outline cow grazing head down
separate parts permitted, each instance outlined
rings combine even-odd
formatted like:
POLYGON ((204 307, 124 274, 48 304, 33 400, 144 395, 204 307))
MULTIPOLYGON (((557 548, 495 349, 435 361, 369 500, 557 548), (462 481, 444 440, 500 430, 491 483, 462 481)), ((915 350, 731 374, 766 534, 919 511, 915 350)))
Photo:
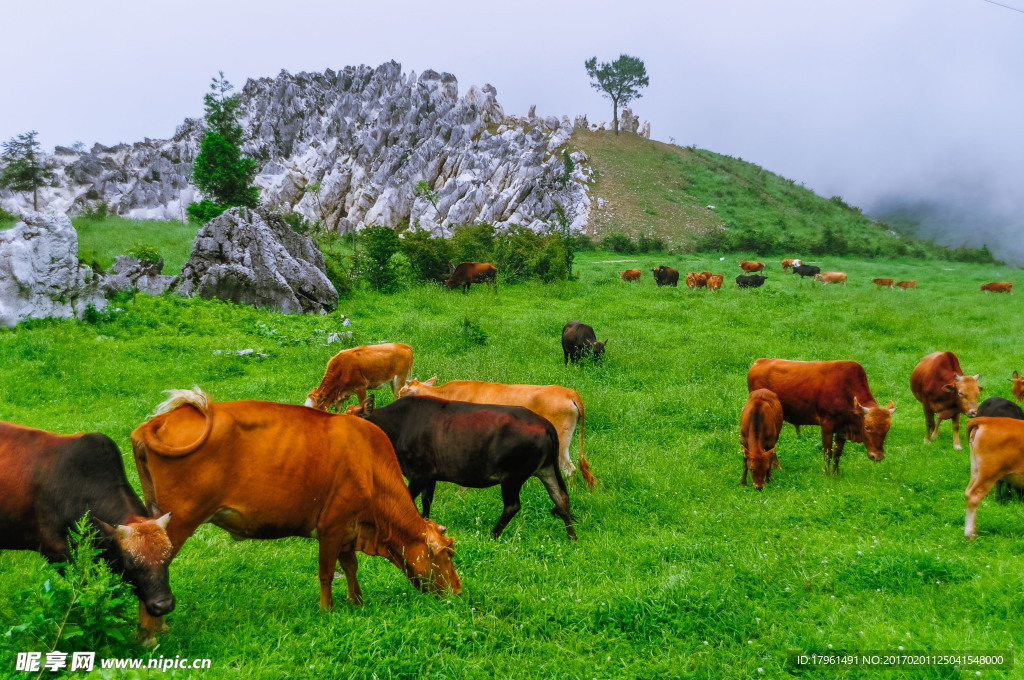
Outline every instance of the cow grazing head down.
MULTIPOLYGON (((150 616, 159 617, 171 612, 175 607, 175 599, 170 590, 168 568, 172 555, 172 544, 165 530, 172 514, 168 513, 156 519, 137 517, 126 523, 114 526, 98 521, 101 533, 106 542, 115 542, 117 547, 111 562, 112 568, 122 574, 123 579, 131 585, 135 594, 150 616)), ((159 510, 153 506, 153 514, 159 514, 159 510)))
POLYGON ((446 527, 436 524, 432 519, 425 520, 424 544, 414 543, 407 548, 403 560, 404 564, 400 564, 410 581, 421 591, 440 596, 450 593, 457 595, 461 593, 461 582, 455 570, 452 558, 454 554, 453 538, 445 535, 446 527))
POLYGON ((1024 401, 1024 379, 1019 375, 1018 371, 1013 371, 1012 376, 1010 379, 1012 384, 1011 391, 1015 399, 1019 402, 1024 401))
POLYGON ((877 462, 882 461, 885 455, 884 448, 884 442, 891 425, 891 417, 897 409, 891 400, 885 408, 877 406, 864 406, 854 397, 854 409, 860 412, 861 418, 860 432, 850 431, 848 437, 851 441, 863 443, 871 460, 877 462))
POLYGON ((767 480, 770 480, 770 471, 776 469, 781 469, 776 453, 775 447, 760 454, 752 454, 745 448, 743 449, 744 461, 746 468, 751 474, 753 485, 757 491, 762 491, 767 480))
POLYGON ((943 390, 955 394, 960 411, 971 417, 977 416, 978 412, 978 397, 983 388, 977 383, 980 378, 980 374, 973 376, 962 376, 954 374, 954 381, 943 386, 943 390))

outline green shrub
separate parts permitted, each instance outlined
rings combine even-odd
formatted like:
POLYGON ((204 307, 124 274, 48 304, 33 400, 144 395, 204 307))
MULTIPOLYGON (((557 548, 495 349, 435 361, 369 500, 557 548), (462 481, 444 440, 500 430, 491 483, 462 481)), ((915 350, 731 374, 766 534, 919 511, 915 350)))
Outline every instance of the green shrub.
POLYGON ((535 261, 542 246, 541 236, 529 228, 517 225, 513 225, 500 232, 497 236, 492 261, 505 281, 512 282, 524 280, 531 278, 535 275, 535 261))
POLYGON ((583 232, 579 232, 570 237, 570 244, 574 251, 592 251, 596 249, 597 245, 591 237, 583 232))
POLYGON ((319 228, 320 224, 320 220, 314 221, 309 220, 299 213, 290 211, 282 215, 283 220, 294 232, 304 235, 309 235, 319 228))
POLYGON ((441 282, 448 278, 451 272, 452 254, 452 248, 449 241, 441 237, 433 237, 429 231, 417 229, 403 233, 401 241, 402 252, 408 260, 412 277, 417 280, 441 282))
POLYGON ((565 281, 571 277, 571 268, 574 255, 566 239, 559 234, 549 234, 544 240, 544 244, 533 265, 534 275, 546 284, 556 281, 565 281))
POLYGON ((97 273, 105 273, 106 269, 102 264, 97 253, 93 250, 85 250, 80 253, 78 257, 79 263, 90 267, 97 273))
POLYGON ((162 259, 160 254, 155 248, 145 245, 140 244, 128 249, 125 254, 136 259, 155 263, 160 261, 162 259))
POLYGON ((391 262, 391 258, 401 250, 401 241, 394 230, 385 226, 372 226, 365 229, 361 235, 361 239, 365 246, 366 258, 361 275, 374 291, 391 292, 397 289, 399 285, 397 272, 391 262))
POLYGON ((637 239, 637 251, 641 253, 662 252, 667 250, 666 242, 662 239, 653 236, 643 235, 637 239))
POLYGON ((611 251, 622 254, 635 254, 637 251, 637 245, 628 237, 621 233, 606 235, 601 241, 601 245, 602 249, 611 251))
POLYGON ((454 228, 451 243, 454 265, 464 261, 481 262, 490 262, 494 259, 495 236, 495 227, 488 223, 483 222, 471 225, 459 225, 454 228))
POLYGON ((98 201, 87 203, 80 215, 81 218, 92 220, 102 220, 106 218, 109 210, 108 203, 105 201, 98 201))
POLYGON ((190 222, 200 224, 204 224, 217 217, 223 213, 227 208, 207 199, 202 201, 190 203, 186 211, 190 222))
POLYGON ((134 626, 130 624, 134 600, 131 588, 122 582, 99 557, 102 551, 96 546, 97 531, 84 516, 69 533, 71 560, 66 564, 47 566, 48 578, 35 589, 18 592, 12 596, 24 623, 9 629, 5 635, 15 643, 15 648, 28 650, 93 651, 103 654, 125 648, 132 642, 134 626))

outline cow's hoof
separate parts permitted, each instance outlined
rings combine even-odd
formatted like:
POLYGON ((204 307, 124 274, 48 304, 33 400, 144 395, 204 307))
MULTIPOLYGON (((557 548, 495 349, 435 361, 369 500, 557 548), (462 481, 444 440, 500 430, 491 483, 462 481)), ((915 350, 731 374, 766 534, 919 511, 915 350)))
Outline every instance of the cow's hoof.
POLYGON ((954 445, 954 450, 962 450, 962 446, 960 445, 954 445))

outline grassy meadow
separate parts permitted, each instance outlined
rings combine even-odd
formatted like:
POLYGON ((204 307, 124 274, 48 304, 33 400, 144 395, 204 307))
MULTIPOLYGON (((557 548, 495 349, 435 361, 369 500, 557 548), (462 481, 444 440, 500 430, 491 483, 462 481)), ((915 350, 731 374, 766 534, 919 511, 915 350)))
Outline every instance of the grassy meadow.
MULTIPOLYGON (((1019 295, 982 294, 978 285, 993 280, 1023 281, 1018 269, 941 262, 828 260, 822 268, 849 272, 849 286, 817 286, 769 265, 763 289, 736 289, 736 257, 578 253, 578 281, 562 285, 475 286, 467 295, 424 284, 390 296, 358 291, 334 314, 316 317, 287 316, 218 302, 140 295, 92 322, 32 320, 0 335, 0 419, 60 432, 101 431, 120 445, 132 484, 139 489, 128 436, 170 389, 198 384, 220 401, 255 398, 300 404, 334 353, 350 345, 400 340, 414 346, 416 377, 566 385, 580 391, 586 406, 585 448, 599 485, 590 493, 577 478, 569 491, 580 541, 570 544, 539 480, 523 487, 523 508, 498 541, 488 535, 502 508, 498 488, 460 491, 441 484, 432 511, 454 537, 463 595, 440 600, 420 593, 387 560, 360 555, 361 608, 344 601, 344 581, 335 585, 336 611, 319 611, 315 541, 307 539, 238 542, 209 524, 188 541, 172 566, 172 586, 179 602, 155 651, 123 644, 120 656, 212 658, 213 669, 176 676, 210 678, 593 678, 974 677, 974 671, 792 669, 786 657, 795 650, 1019 650, 1024 624, 1021 566, 1024 553, 1024 506, 985 500, 978 513, 979 539, 964 540, 964 493, 969 477, 968 451, 954 451, 948 421, 935 444, 925 445, 923 415, 908 386, 911 370, 925 353, 952 349, 967 373, 982 373, 983 394, 1008 396, 1010 371, 1024 368, 1017 332, 1024 324, 1019 295), (756 358, 855 359, 863 364, 876 399, 898 404, 882 462, 872 463, 860 444, 847 444, 838 477, 823 476, 819 429, 786 427, 777 448, 782 468, 762 493, 738 485, 742 470, 738 425, 746 394, 745 372, 756 358), (571 319, 584 320, 609 342, 604 365, 563 366, 559 331, 571 319), (690 271, 726 271, 726 286, 720 293, 656 287, 648 271, 659 263, 690 271), (919 280, 919 290, 879 290, 868 281, 877 276, 919 280), (624 284, 616 272, 635 267, 645 270, 641 283, 624 284), (328 332, 352 330, 348 344, 326 344, 328 332), (250 348, 267 358, 215 352, 250 348), (342 328, 339 312, 353 320, 342 328)), ((52 575, 36 553, 0 552, 0 594, 37 587, 52 575)), ((0 677, 12 671, 15 651, 2 633, 23 621, 11 598, 0 598, 0 677)), ((1019 661, 1012 672, 986 671, 982 676, 1024 677, 1019 661)), ((377 391, 378 405, 392 400, 386 389, 377 391)), ((134 631, 134 613, 123 626, 134 631)))

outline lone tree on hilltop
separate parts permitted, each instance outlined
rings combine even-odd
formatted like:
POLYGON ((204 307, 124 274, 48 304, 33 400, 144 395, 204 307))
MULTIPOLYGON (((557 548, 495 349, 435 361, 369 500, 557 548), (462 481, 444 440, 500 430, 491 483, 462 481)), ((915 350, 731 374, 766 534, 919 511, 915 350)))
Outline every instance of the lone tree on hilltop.
POLYGON ((618 110, 620 102, 623 106, 632 100, 642 97, 638 89, 649 86, 649 81, 644 63, 641 59, 623 54, 619 58, 610 64, 606 62, 598 65, 596 55, 585 62, 587 73, 592 80, 591 86, 613 101, 613 122, 615 135, 619 132, 618 110))
POLYGON ((187 211, 191 220, 205 222, 219 215, 230 207, 241 206, 253 208, 259 204, 258 189, 252 183, 258 168, 257 160, 242 155, 240 148, 243 142, 243 131, 238 122, 239 96, 227 94, 234 88, 224 77, 223 72, 219 72, 219 77, 212 79, 209 93, 204 96, 206 129, 201 140, 199 153, 193 163, 193 182, 207 198, 197 203, 189 204, 187 211))
POLYGON ((33 191, 33 209, 37 210, 38 188, 52 179, 53 174, 42 162, 42 147, 36 138, 38 133, 34 130, 17 136, 3 143, 3 152, 0 158, 4 164, 0 173, 0 187, 10 188, 15 191, 33 191))

